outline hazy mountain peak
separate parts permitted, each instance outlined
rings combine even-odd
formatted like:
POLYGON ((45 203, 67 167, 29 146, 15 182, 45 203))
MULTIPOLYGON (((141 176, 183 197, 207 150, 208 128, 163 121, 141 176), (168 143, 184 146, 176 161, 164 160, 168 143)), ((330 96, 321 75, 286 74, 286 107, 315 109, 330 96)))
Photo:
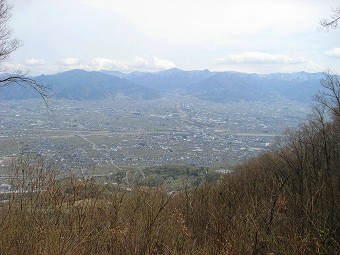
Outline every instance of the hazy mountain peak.
MULTIPOLYGON (((252 74, 229 71, 223 72, 211 72, 207 69, 203 70, 199 70, 185 71, 177 68, 173 68, 165 71, 155 72, 140 72, 124 73, 117 71, 87 71, 80 69, 76 69, 51 75, 42 75, 34 78, 39 82, 51 86, 58 97, 81 100, 91 99, 93 100, 102 99, 108 96, 114 97, 120 94, 128 97, 148 99, 157 97, 163 92, 174 95, 179 93, 196 97, 201 99, 220 102, 256 100, 261 101, 275 100, 275 98, 284 98, 301 101, 310 101, 312 96, 320 89, 319 80, 324 76, 320 73, 309 73, 305 72, 291 73, 277 73, 264 75, 253 73, 252 74)), ((10 99, 39 96, 20 88, 1 88, 0 93, 0 98, 10 99)))

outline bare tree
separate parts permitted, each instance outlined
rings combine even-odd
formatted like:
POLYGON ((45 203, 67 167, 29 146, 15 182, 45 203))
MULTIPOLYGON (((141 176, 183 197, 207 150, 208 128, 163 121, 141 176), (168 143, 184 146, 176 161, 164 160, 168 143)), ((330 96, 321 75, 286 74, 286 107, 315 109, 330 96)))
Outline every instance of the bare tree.
POLYGON ((50 96, 49 88, 42 84, 37 83, 34 79, 27 77, 26 74, 19 70, 12 73, 5 73, 6 69, 2 65, 9 59, 10 55, 22 45, 21 41, 15 38, 12 38, 12 31, 8 25, 8 22, 11 16, 11 12, 12 6, 7 3, 6 0, 0 0, 0 72, 2 73, 0 76, 0 87, 8 86, 13 85, 17 85, 31 89, 37 92, 45 99, 50 96))
MULTIPOLYGON (((315 96, 315 101, 320 105, 324 107, 330 112, 334 119, 339 120, 340 118, 340 80, 339 76, 334 73, 331 73, 331 71, 324 72, 324 77, 321 81, 321 85, 325 89, 315 96)), ((331 20, 325 19, 320 20, 321 29, 324 28, 327 30, 330 28, 334 29, 338 27, 338 24, 340 20, 340 7, 336 7, 338 8, 331 10, 334 12, 330 16, 331 20)))
POLYGON ((330 28, 334 29, 338 27, 338 23, 340 19, 340 7, 337 8, 332 10, 333 13, 330 15, 330 19, 322 19, 320 22, 321 28, 329 29, 330 28))
POLYGON ((315 96, 315 98, 316 102, 320 104, 326 108, 331 114, 334 118, 340 118, 340 81, 339 76, 328 71, 328 72, 324 73, 324 77, 325 78, 321 79, 321 84, 323 88, 323 90, 319 92, 319 94, 315 96))

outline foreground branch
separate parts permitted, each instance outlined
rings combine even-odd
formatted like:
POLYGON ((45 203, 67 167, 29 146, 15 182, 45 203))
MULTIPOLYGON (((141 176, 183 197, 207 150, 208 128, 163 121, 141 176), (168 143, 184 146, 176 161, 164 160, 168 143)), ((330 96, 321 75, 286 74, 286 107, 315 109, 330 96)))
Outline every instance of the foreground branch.
POLYGON ((41 84, 39 83, 35 80, 26 76, 19 72, 16 73, 7 77, 1 77, 0 80, 0 87, 10 86, 14 85, 18 85, 25 88, 30 89, 37 92, 44 100, 53 96, 52 92, 50 87, 46 86, 45 84, 41 84))

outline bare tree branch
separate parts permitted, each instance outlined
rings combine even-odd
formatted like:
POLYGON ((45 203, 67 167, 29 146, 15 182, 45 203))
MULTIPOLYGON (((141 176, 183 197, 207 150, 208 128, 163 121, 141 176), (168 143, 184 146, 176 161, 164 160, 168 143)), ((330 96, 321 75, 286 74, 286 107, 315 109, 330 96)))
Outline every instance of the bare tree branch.
POLYGON ((28 77, 21 71, 17 71, 13 73, 9 74, 4 73, 5 69, 3 66, 4 62, 8 60, 11 54, 20 47, 23 45, 18 39, 12 37, 12 31, 8 25, 8 22, 11 16, 11 12, 12 6, 8 4, 6 0, 0 0, 0 72, 2 72, 2 75, 0 75, 0 87, 15 85, 17 85, 31 89, 35 91, 46 101, 47 98, 52 96, 50 88, 42 84, 37 83, 34 79, 28 77))
POLYGON ((15 51, 17 49, 22 45, 20 41, 18 39, 12 38, 12 31, 8 25, 8 22, 11 16, 10 10, 11 12, 12 6, 8 4, 7 4, 6 0, 0 0, 0 65, 2 65, 4 61, 8 59, 11 53, 15 51))
POLYGON ((19 85, 19 86, 31 89, 35 91, 41 96, 45 99, 46 97, 46 99, 52 96, 51 91, 49 87, 43 84, 38 83, 37 81, 24 75, 19 72, 17 72, 17 73, 9 75, 7 76, 9 77, 0 78, 0 87, 15 85, 19 85))
POLYGON ((319 92, 319 94, 314 97, 315 101, 324 107, 330 112, 333 117, 339 119, 340 117, 340 79, 338 75, 332 74, 332 73, 328 71, 328 72, 324 73, 324 77, 325 78, 321 79, 321 84, 324 89, 324 90, 319 92))
POLYGON ((340 19, 340 7, 337 8, 332 10, 333 14, 330 15, 331 20, 327 19, 322 19, 320 22, 320 29, 324 29, 328 30, 331 29, 329 28, 334 29, 338 27, 338 23, 340 19))

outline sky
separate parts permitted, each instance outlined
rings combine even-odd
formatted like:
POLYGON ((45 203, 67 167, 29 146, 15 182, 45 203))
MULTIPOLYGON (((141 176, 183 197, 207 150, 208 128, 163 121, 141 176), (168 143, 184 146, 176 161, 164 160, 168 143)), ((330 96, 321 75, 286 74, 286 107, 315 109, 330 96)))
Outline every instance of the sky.
POLYGON ((340 7, 339 0, 185 0, 7 0, 13 5, 12 16, 9 22, 14 37, 22 40, 23 46, 13 53, 10 60, 3 65, 9 70, 21 69, 34 75, 55 73, 73 69, 98 70, 117 70, 125 72, 138 71, 158 71, 174 68, 187 70, 235 71, 251 73, 296 72, 302 71, 315 72, 331 70, 340 74, 340 29, 325 31, 318 30, 320 19, 329 18, 333 8, 340 7))

